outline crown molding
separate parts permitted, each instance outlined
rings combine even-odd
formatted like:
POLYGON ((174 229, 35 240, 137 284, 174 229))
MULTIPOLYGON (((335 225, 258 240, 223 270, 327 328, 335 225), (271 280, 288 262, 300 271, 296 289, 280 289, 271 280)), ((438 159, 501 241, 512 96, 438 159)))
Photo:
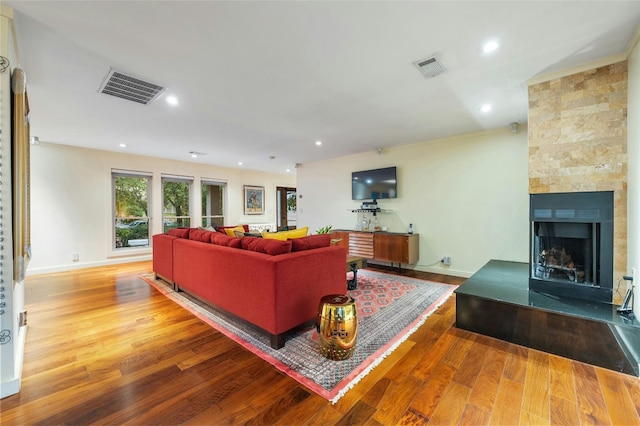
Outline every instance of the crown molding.
POLYGON ((9 19, 13 19, 14 15, 13 12, 13 8, 10 7, 5 5, 0 4, 0 15, 9 19))
POLYGON ((639 26, 634 35, 629 42, 629 43, 626 50, 625 51, 627 58, 629 57, 636 46, 640 40, 640 26, 639 26))
POLYGON ((574 74, 609 65, 619 62, 624 61, 628 59, 628 54, 625 50, 625 52, 610 56, 573 67, 550 73, 537 76, 535 76, 527 81, 528 86, 529 86, 568 76, 574 74))

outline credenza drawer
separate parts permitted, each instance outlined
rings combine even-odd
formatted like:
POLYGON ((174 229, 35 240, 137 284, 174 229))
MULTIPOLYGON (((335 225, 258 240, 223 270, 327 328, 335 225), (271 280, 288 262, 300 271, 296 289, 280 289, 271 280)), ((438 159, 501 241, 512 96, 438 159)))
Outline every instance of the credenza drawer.
POLYGON ((349 253, 354 256, 359 256, 371 259, 374 255, 374 235, 371 233, 349 233, 349 253))

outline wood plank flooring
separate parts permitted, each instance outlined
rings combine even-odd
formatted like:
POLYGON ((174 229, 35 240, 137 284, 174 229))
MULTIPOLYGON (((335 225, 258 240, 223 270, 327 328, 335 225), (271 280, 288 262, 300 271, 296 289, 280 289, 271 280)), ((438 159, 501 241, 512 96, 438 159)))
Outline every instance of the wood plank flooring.
MULTIPOLYGON (((138 275, 152 271, 150 262, 131 264, 28 277, 25 285, 29 321, 21 393, 0 400, 0 423, 4 425, 43 424, 172 424, 376 425, 455 424, 468 425, 583 424, 640 425, 640 381, 634 377, 544 353, 455 328, 455 297, 450 298, 422 327, 333 406, 205 324, 139 279, 138 275)), ((461 278, 404 270, 404 275, 461 285, 461 278)))

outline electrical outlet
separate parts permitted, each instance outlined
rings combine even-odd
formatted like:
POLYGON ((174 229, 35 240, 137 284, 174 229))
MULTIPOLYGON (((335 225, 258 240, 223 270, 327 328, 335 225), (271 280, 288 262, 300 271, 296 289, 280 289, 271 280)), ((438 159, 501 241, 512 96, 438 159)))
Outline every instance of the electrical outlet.
POLYGON ((451 264, 451 257, 449 256, 444 256, 442 260, 442 263, 446 266, 450 266, 451 264))
POLYGON ((79 253, 75 252, 74 251, 71 255, 72 261, 78 261, 79 259, 79 253))

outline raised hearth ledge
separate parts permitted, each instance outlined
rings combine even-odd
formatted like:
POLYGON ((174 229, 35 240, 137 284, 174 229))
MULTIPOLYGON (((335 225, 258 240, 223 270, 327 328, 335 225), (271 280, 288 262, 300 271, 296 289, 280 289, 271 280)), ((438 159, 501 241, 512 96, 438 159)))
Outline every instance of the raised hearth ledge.
POLYGON ((638 377, 640 369, 640 323, 637 318, 632 319, 627 316, 620 316, 616 311, 617 305, 549 295, 529 290, 529 267, 527 263, 491 260, 456 290, 456 327, 510 342, 638 377))

